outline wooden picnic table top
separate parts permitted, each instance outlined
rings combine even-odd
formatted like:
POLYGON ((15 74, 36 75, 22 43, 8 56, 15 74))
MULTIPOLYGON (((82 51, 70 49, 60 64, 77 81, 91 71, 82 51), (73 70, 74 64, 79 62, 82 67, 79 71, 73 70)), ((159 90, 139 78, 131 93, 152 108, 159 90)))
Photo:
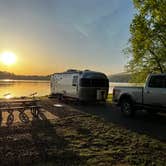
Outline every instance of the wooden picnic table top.
POLYGON ((22 106, 18 107, 6 107, 0 108, 0 111, 15 110, 19 110, 26 109, 41 108, 43 107, 40 105, 36 106, 33 106, 21 107, 22 106))
POLYGON ((34 102, 41 101, 38 99, 1 99, 0 102, 0 104, 5 103, 25 103, 34 102))

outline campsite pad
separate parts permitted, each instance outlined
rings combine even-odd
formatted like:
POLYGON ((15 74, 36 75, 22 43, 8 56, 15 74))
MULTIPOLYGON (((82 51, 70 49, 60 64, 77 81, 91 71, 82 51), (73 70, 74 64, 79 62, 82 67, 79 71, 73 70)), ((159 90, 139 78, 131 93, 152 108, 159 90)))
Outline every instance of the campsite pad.
POLYGON ((165 165, 166 153, 166 143, 149 137, 148 136, 135 133, 116 125, 105 121, 100 118, 84 113, 74 108, 74 107, 63 104, 63 109, 60 109, 53 106, 56 102, 55 100, 46 99, 42 99, 42 104, 45 110, 49 111, 52 118, 52 113, 55 117, 55 119, 50 119, 41 120, 33 117, 31 123, 25 124, 21 123, 8 127, 0 127, 0 161, 1 165, 64 165, 68 166, 73 165, 77 166, 80 165, 101 165, 105 166, 116 165, 121 165, 125 166, 132 165, 165 165))

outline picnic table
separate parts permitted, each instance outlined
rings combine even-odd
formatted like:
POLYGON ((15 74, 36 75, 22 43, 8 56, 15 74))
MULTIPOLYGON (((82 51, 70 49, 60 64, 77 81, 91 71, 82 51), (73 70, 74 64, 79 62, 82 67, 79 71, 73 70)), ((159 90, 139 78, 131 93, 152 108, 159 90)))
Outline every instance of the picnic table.
POLYGON ((26 123, 27 122, 29 122, 29 119, 25 113, 25 110, 30 110, 32 115, 35 117, 37 117, 39 113, 41 106, 40 104, 39 106, 39 101, 41 100, 33 98, 32 99, 28 99, 28 98, 23 99, 19 98, 21 99, 1 99, 0 102, 0 121, 2 121, 2 112, 8 112, 9 114, 8 118, 7 119, 7 123, 8 121, 9 125, 13 123, 14 119, 14 117, 13 112, 15 111, 19 111, 19 116, 20 120, 26 123))

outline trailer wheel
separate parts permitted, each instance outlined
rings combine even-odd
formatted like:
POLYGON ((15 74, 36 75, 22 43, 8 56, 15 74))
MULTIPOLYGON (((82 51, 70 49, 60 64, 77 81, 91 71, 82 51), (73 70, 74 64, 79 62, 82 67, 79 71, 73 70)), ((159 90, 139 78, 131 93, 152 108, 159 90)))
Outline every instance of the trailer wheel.
POLYGON ((132 117, 134 116, 135 112, 133 108, 132 101, 129 99, 122 99, 121 102, 120 107, 121 105, 121 111, 125 116, 132 117))
POLYGON ((58 100, 61 101, 63 100, 63 95, 61 94, 58 95, 58 100))

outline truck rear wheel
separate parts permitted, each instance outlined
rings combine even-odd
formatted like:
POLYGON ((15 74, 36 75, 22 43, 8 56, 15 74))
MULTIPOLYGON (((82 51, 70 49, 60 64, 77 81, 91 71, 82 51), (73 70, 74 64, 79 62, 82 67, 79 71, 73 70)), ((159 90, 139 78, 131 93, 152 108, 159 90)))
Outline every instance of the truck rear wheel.
POLYGON ((133 117, 135 112, 133 108, 132 101, 129 99, 122 99, 121 104, 121 111, 124 115, 129 117, 133 117))
POLYGON ((157 110, 149 109, 150 110, 146 110, 149 115, 155 115, 159 112, 157 110))

